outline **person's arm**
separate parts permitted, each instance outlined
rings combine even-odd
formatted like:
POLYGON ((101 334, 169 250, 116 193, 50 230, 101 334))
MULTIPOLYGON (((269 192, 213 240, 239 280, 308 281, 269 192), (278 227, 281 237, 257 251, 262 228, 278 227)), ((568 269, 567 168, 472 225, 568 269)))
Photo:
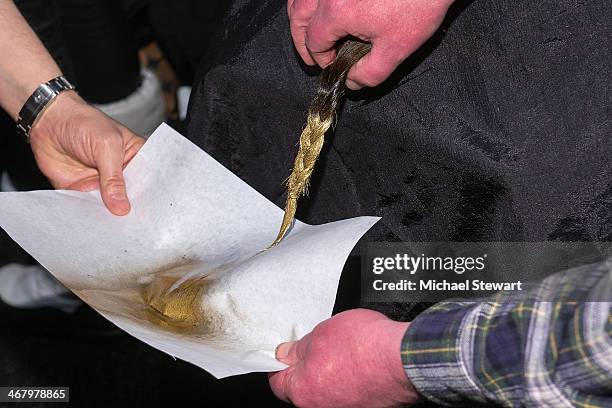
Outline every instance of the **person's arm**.
POLYGON ((289 365, 287 369, 270 375, 270 383, 273 391, 278 397, 299 407, 394 407, 426 398, 443 405, 469 406, 480 403, 504 406, 605 407, 612 406, 612 320, 609 301, 612 294, 612 261, 556 274, 539 283, 518 302, 502 294, 488 302, 441 302, 421 314, 411 324, 395 322, 376 312, 360 309, 344 312, 321 323, 309 334, 297 342, 280 344, 276 351, 277 359, 289 365))
POLYGON ((60 69, 19 12, 11 0, 0 0, 0 48, 2 55, 0 62, 0 104, 15 121, 20 110, 26 100, 40 84, 44 83, 51 79, 61 75, 60 69))
POLYGON ((427 310, 413 321, 402 342, 402 360, 408 376, 417 390, 428 399, 444 405, 471 405, 475 403, 485 403, 497 406, 604 407, 612 406, 612 317, 609 300, 612 295, 612 262, 584 267, 556 274, 546 279, 517 301, 501 297, 489 302, 442 302, 427 310))
MULTIPOLYGON (((118 215, 128 214, 130 208, 122 172, 124 167, 133 157, 145 141, 85 102, 72 90, 60 94, 40 116, 32 129, 30 136, 31 147, 39 167, 55 188, 70 189, 86 191, 100 188, 103 201, 110 211, 118 215)), ((62 74, 60 69, 21 15, 11 0, 0 0, 0 104, 15 121, 23 104, 38 86, 62 74)))
POLYGON ((348 73, 346 84, 351 89, 376 86, 383 82, 402 62, 428 40, 440 26, 453 0, 288 0, 288 12, 292 37, 298 53, 306 64, 325 67, 336 57, 336 41, 347 36, 353 36, 372 43, 372 51, 355 64, 348 73))

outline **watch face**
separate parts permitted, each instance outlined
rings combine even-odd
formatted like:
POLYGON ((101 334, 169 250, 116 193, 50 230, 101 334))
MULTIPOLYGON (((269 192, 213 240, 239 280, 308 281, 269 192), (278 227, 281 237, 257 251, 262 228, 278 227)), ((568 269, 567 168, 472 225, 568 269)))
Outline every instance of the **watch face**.
POLYGON ((43 84, 34 92, 33 96, 35 104, 40 104, 45 102, 52 98, 52 97, 56 95, 56 91, 52 88, 52 86, 48 84, 43 84))

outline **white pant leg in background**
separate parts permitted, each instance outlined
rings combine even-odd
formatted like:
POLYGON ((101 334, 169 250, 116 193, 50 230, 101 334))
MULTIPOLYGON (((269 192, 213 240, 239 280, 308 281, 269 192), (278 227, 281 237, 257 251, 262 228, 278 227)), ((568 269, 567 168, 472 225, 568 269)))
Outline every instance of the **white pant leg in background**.
MULTIPOLYGON (((50 307, 71 313, 82 303, 76 298, 67 296, 70 292, 45 269, 39 265, 27 265, 12 263, 0 268, 0 299, 5 303, 13 307, 26 308, 50 307)), ((1 173, 0 178, 0 191, 16 191, 9 178, 7 173, 1 173)))

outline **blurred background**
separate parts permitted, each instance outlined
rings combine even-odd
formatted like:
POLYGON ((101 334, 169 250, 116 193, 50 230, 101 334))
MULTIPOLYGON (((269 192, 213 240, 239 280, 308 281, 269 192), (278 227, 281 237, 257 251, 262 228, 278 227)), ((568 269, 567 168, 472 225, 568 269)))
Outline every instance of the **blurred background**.
MULTIPOLYGON (((212 407, 283 406, 269 391, 266 374, 256 374, 218 381, 200 369, 172 358, 122 333, 69 292, 0 230, 0 378, 3 386, 70 386, 71 407, 119 407, 208 406, 212 407)), ((220 21, 231 2, 215 0, 15 0, 16 5, 83 98, 145 138, 164 120, 181 132, 194 75, 215 31, 223 29, 220 21)), ((50 185, 37 168, 27 144, 16 135, 14 122, 0 110, 0 191, 51 189, 50 185)), ((67 406, 63 404, 24 404, 24 406, 67 406)))

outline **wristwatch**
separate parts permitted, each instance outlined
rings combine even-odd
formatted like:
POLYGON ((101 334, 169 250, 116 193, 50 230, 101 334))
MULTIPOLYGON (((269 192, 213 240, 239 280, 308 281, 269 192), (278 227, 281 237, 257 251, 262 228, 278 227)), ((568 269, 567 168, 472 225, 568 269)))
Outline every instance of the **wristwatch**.
POLYGON ((19 134, 23 136, 28 143, 31 130, 40 114, 44 111, 61 92, 75 89, 75 86, 68 81, 64 76, 59 76, 39 86, 27 100, 19 112, 17 123, 17 130, 19 134))

